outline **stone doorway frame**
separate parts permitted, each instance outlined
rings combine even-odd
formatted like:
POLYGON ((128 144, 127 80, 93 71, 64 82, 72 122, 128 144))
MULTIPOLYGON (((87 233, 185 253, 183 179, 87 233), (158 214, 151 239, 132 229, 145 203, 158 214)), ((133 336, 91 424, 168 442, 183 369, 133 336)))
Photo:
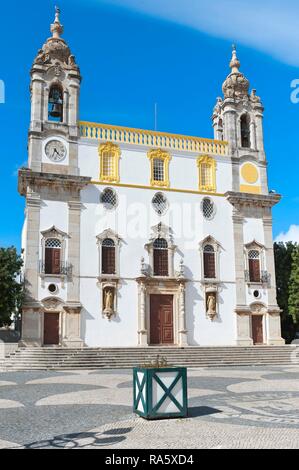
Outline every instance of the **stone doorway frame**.
POLYGON ((154 294, 161 295, 173 295, 173 317, 174 339, 173 345, 168 346, 170 347, 177 346, 183 347, 188 345, 186 324, 185 301, 185 287, 186 279, 166 278, 161 279, 155 278, 144 277, 136 278, 138 285, 138 346, 150 346, 150 295, 154 294))
POLYGON ((247 306, 239 306, 236 308, 237 334, 236 344, 240 346, 253 346, 252 329, 252 323, 251 319, 253 315, 263 315, 263 333, 264 345, 282 345, 286 342, 281 338, 280 329, 280 309, 277 307, 273 307, 267 306, 261 302, 255 302, 247 306))
MULTIPOLYGON (((49 313, 54 312, 60 314, 59 319, 59 346, 66 347, 83 347, 84 343, 80 336, 81 324, 81 310, 82 306, 78 303, 66 302, 59 298, 51 297, 52 298, 47 298, 42 301, 42 304, 44 308, 44 312, 49 313)), ((42 323, 42 333, 44 326, 42 323)), ((43 345, 44 338, 42 338, 42 343, 43 345)), ((42 319, 44 319, 44 315, 42 315, 42 319)))

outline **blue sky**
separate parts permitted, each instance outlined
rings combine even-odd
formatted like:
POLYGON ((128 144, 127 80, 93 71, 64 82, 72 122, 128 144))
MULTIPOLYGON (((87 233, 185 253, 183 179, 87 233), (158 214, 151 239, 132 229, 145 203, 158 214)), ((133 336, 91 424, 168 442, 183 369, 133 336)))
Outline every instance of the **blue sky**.
MULTIPOLYGON (((64 35, 77 59, 83 76, 81 96, 81 119, 151 129, 154 125, 154 103, 158 102, 158 130, 212 138, 211 116, 216 97, 221 95, 221 85, 228 73, 232 42, 236 42, 242 70, 263 101, 265 108, 265 141, 269 167, 269 186, 284 196, 281 203, 274 208, 274 236, 286 240, 290 238, 299 240, 299 199, 298 180, 299 166, 298 127, 299 105, 291 102, 291 82, 299 77, 299 30, 296 20, 299 16, 299 3, 292 0, 281 2, 276 0, 252 1, 216 0, 212 2, 198 0, 61 0, 59 4, 65 29, 64 35)), ((31 64, 38 50, 49 36, 49 26, 54 17, 54 2, 30 0, 18 4, 18 12, 13 1, 1 4, 2 28, 0 80, 5 82, 5 104, 0 104, 1 160, 1 188, 0 207, 2 218, 0 229, 0 246, 20 245, 20 234, 23 221, 24 201, 17 193, 17 168, 25 164, 26 159, 30 104, 29 88, 31 64)))

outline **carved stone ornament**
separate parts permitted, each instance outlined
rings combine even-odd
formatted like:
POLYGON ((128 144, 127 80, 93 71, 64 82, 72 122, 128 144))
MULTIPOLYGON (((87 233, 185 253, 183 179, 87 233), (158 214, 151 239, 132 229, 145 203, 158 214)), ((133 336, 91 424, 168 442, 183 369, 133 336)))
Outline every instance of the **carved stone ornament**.
POLYGON ((47 80, 51 80, 54 85, 55 83, 56 80, 58 85, 61 83, 59 82, 63 82, 66 77, 66 75, 60 65, 55 65, 53 66, 52 66, 47 70, 46 77, 47 80))
POLYGON ((60 299, 54 298, 50 298, 42 301, 43 307, 44 305, 45 310, 55 311, 57 310, 61 310, 61 305, 62 307, 63 301, 60 299))
POLYGON ((255 314, 266 314, 267 312, 267 308, 262 304, 256 303, 258 304, 251 304, 250 308, 252 313, 255 314))

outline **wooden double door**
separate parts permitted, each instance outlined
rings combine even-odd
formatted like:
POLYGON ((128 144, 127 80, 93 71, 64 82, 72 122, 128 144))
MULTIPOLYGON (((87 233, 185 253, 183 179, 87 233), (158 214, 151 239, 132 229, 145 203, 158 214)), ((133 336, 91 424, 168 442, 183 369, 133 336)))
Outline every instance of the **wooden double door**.
POLYGON ((44 339, 43 344, 46 345, 58 345, 59 343, 59 313, 52 312, 50 313, 46 313, 45 311, 44 316, 44 339))
POLYGON ((252 330, 252 334, 253 344, 258 345, 258 344, 262 344, 264 343, 263 324, 263 315, 253 315, 251 316, 252 330))
POLYGON ((173 313, 173 295, 150 295, 150 344, 174 344, 174 336, 173 313))

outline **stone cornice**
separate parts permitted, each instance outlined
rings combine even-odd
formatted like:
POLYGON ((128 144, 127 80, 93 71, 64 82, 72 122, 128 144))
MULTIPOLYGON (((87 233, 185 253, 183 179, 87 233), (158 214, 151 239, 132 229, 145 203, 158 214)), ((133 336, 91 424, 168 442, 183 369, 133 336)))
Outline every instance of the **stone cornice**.
POLYGON ((245 193, 229 191, 225 193, 225 196, 230 203, 235 207, 245 207, 243 206, 252 207, 259 207, 270 208, 277 204, 281 200, 281 195, 277 194, 273 194, 265 195, 245 193))
POLYGON ((64 190, 79 191, 89 184, 92 178, 83 176, 69 175, 65 175, 49 173, 38 172, 25 168, 21 168, 18 173, 18 189, 19 193, 23 196, 27 196, 28 187, 35 190, 39 187, 44 187, 59 188, 64 190))

